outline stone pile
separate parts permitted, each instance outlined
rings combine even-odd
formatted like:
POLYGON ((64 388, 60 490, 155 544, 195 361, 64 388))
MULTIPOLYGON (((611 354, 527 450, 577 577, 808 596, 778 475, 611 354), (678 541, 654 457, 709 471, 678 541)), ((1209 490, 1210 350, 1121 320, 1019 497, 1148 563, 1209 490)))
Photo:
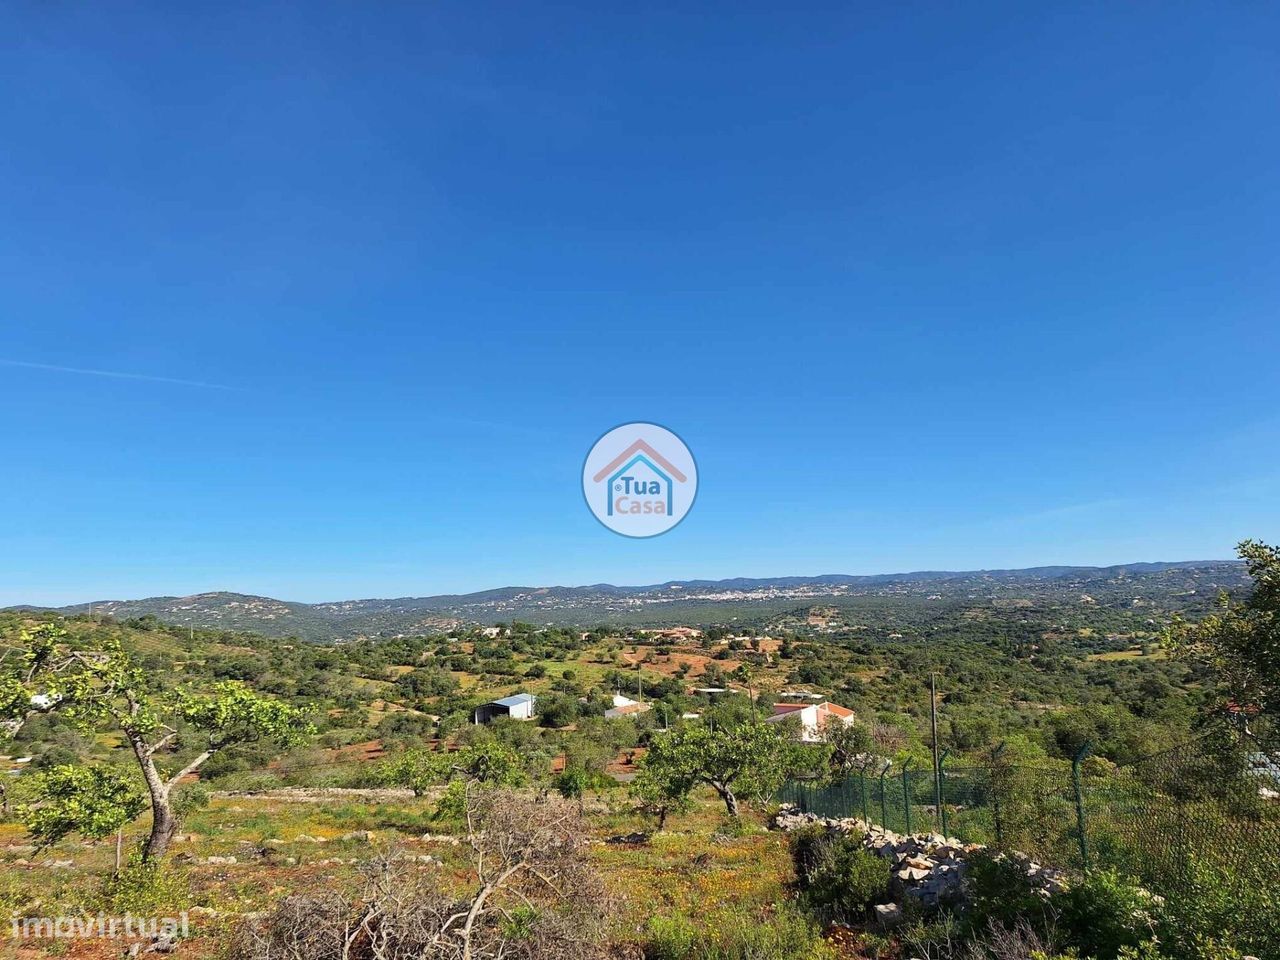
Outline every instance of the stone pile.
POLYGON ((863 842, 868 849, 890 862, 891 892, 896 902, 902 902, 911 897, 929 909, 944 904, 958 903, 962 899, 965 868, 965 855, 978 848, 936 834, 904 836, 885 831, 872 831, 865 835, 863 842))
MULTIPOLYGON (((833 832, 862 836, 862 843, 869 850, 888 861, 891 878, 890 890, 896 905, 910 898, 927 908, 960 903, 964 900, 964 880, 968 858, 987 849, 981 844, 966 844, 957 839, 935 834, 900 835, 868 824, 857 818, 832 819, 801 812, 785 804, 774 817, 771 826, 777 830, 790 831, 817 826, 833 832)), ((1066 872, 1040 864, 1024 853, 994 854, 996 860, 1010 860, 1026 873, 1034 890, 1046 898, 1064 890, 1068 884, 1066 872)), ((885 925, 895 922, 901 911, 877 909, 877 916, 885 925)))
POLYGON ((791 804, 783 804, 770 822, 770 828, 788 832, 812 826, 821 826, 846 833, 866 833, 873 828, 860 818, 824 818, 812 813, 803 813, 791 804))

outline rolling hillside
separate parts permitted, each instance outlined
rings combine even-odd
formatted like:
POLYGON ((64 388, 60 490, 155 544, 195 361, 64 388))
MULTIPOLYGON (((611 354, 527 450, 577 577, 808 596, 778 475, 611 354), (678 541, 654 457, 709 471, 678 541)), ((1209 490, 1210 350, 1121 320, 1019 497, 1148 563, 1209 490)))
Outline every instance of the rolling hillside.
POLYGON ((921 608, 925 613, 948 604, 1088 604, 1123 610, 1130 616, 1205 609, 1222 589, 1237 590, 1245 584, 1243 566, 1233 561, 1193 561, 1178 563, 1143 563, 1102 567, 1040 567, 1021 570, 904 573, 867 576, 838 575, 677 581, 643 586, 507 587, 467 594, 383 599, 364 599, 307 604, 227 592, 130 600, 104 600, 58 608, 62 613, 98 612, 121 620, 149 615, 173 624, 298 637, 314 641, 434 633, 465 625, 517 620, 547 625, 606 623, 656 626, 679 623, 763 624, 783 619, 808 623, 810 608, 835 612, 817 617, 852 622, 886 608, 921 608))

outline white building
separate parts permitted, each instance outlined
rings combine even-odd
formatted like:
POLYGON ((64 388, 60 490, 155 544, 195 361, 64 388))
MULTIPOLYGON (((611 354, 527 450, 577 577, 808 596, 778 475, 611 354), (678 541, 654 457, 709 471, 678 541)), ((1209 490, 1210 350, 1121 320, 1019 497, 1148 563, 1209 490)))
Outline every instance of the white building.
POLYGON ((633 700, 615 692, 612 708, 606 710, 604 716, 608 718, 616 718, 635 715, 647 712, 652 709, 651 705, 643 702, 633 700))
POLYGON ((823 739, 825 728, 830 724, 851 725, 855 720, 855 714, 847 708, 824 701, 816 704, 775 704, 772 716, 766 718, 766 722, 779 723, 793 717, 799 720, 801 739, 805 742, 818 742, 823 739))
POLYGON ((474 710, 473 721, 477 725, 489 723, 500 717, 509 717, 516 720, 528 720, 533 718, 536 706, 536 698, 533 694, 521 693, 484 704, 474 710))

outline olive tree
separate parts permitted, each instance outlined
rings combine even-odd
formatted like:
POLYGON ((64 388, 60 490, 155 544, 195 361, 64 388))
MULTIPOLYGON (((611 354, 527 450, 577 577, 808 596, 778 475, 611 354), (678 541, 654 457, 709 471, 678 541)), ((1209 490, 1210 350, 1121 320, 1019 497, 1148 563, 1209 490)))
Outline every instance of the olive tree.
POLYGON ((141 814, 148 804, 133 782, 117 771, 100 765, 79 766, 63 764, 35 774, 32 794, 36 801, 19 807, 18 813, 33 837, 43 846, 51 845, 74 832, 92 839, 101 839, 111 835, 141 814))
POLYGON ((420 748, 410 749, 389 759, 381 769, 381 780, 389 785, 407 787, 417 796, 424 796, 431 787, 445 785, 446 790, 439 803, 437 813, 441 816, 461 816, 466 789, 474 785, 503 786, 519 786, 527 780, 520 754, 507 745, 489 738, 452 751, 432 751, 420 748))
POLYGON ((0 734, 5 739, 15 737, 32 716, 52 711, 61 701, 57 680, 61 674, 74 668, 76 661, 65 653, 65 631, 57 623, 43 623, 30 630, 20 631, 17 646, 6 651, 0 661, 0 734))
POLYGON ((692 724, 655 736, 649 751, 642 760, 634 791, 642 803, 652 804, 656 800, 679 801, 700 785, 710 786, 723 802, 730 817, 740 816, 740 800, 762 801, 775 793, 789 772, 794 761, 794 747, 772 725, 749 721, 733 727, 714 730, 701 724, 692 724))
POLYGON ((833 779, 842 779, 849 776, 853 771, 862 767, 871 759, 873 742, 870 729, 862 723, 856 722, 848 724, 833 722, 827 724, 822 731, 823 739, 829 750, 829 764, 830 774, 833 779))
MULTIPOLYGON (((260 695, 239 682, 217 682, 204 691, 188 687, 170 691, 157 688, 113 638, 92 646, 73 642, 58 624, 46 624, 23 636, 26 645, 19 668, 6 676, 0 697, 0 719, 19 726, 32 712, 54 709, 85 731, 111 727, 122 733, 144 782, 153 824, 142 854, 144 863, 161 859, 166 853, 179 821, 172 804, 176 785, 197 772, 211 757, 241 744, 267 739, 284 747, 299 742, 311 731, 300 710, 260 695), (175 769, 162 769, 160 760, 181 755, 185 761, 175 769)), ((89 803, 94 781, 71 776, 37 783, 37 800, 30 810, 53 809, 59 802, 68 810, 76 809, 75 795, 89 803)))

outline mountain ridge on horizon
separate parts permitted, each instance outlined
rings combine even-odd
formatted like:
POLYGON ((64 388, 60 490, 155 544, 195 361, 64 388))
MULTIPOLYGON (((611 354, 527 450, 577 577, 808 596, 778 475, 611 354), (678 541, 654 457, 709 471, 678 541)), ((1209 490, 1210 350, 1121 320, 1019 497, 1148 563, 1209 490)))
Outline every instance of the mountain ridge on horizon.
POLYGON ((647 585, 507 586, 465 593, 392 598, 371 598, 305 603, 231 591, 211 591, 183 596, 156 596, 132 600, 101 600, 60 606, 14 605, 4 609, 19 611, 50 611, 70 615, 94 612, 125 619, 147 615, 185 626, 216 627, 317 640, 446 630, 461 624, 521 619, 548 623, 579 624, 612 620, 653 622, 704 621, 719 616, 731 620, 772 613, 811 602, 836 602, 876 593, 907 594, 931 584, 932 596, 969 595, 983 584, 1001 589, 1061 592, 1076 582, 1105 581, 1121 576, 1156 577, 1169 573, 1221 570, 1231 584, 1239 577, 1243 565, 1237 560, 1195 560, 1191 561, 1147 561, 1104 566, 1064 565, 960 571, 918 571, 891 573, 672 580, 647 585))
POLYGON ((1232 559, 1207 559, 1178 561, 1145 561, 1100 565, 1044 565, 1022 568, 980 568, 969 570, 921 570, 871 574, 828 573, 812 575, 789 575, 766 577, 745 577, 676 579, 641 585, 622 585, 605 582, 574 585, 557 584, 529 585, 513 584, 459 593, 404 595, 396 597, 368 597, 309 602, 280 600, 263 594, 249 594, 232 590, 211 590, 183 595, 157 595, 131 600, 105 599, 62 605, 15 604, 0 609, 19 609, 72 611, 111 604, 190 599, 215 596, 230 596, 310 607, 322 607, 348 603, 389 603, 482 597, 512 591, 600 591, 639 592, 685 586, 718 587, 764 586, 774 584, 843 583, 937 580, 978 576, 999 577, 1024 576, 1055 577, 1080 572, 1128 571, 1144 572, 1225 565, 1242 565, 1243 561, 1232 559))

